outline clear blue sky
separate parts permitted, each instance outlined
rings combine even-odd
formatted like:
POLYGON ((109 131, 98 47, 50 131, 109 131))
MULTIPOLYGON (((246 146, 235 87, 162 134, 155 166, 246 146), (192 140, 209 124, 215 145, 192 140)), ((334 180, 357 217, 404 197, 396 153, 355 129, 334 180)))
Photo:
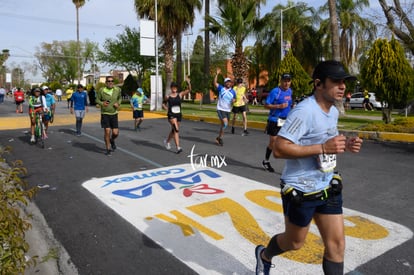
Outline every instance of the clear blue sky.
MULTIPOLYGON (((1 22, 0 33, 0 49, 9 49, 11 54, 7 64, 19 64, 24 61, 33 62, 33 54, 43 41, 49 43, 55 40, 59 41, 76 40, 76 16, 75 7, 72 0, 0 0, 0 18, 1 22)), ((80 10, 80 41, 87 39, 99 43, 100 47, 106 38, 114 37, 123 31, 123 26, 139 28, 139 21, 134 9, 134 0, 122 0, 118 1, 104 0, 89 0, 80 10)), ((193 29, 193 34, 190 39, 190 45, 198 34, 204 35, 199 31, 204 25, 201 14, 193 29)), ((262 15, 269 11, 277 4, 287 5, 288 1, 268 0, 268 4, 262 9, 262 15)), ((316 7, 323 5, 327 0, 310 0, 305 2, 316 7)), ((217 1, 211 0, 211 13, 215 13, 217 1)), ((41 76, 33 76, 33 80, 41 80, 41 76)), ((371 0, 372 3, 378 6, 377 1, 371 0)), ((186 49, 185 43, 182 49, 186 49)))

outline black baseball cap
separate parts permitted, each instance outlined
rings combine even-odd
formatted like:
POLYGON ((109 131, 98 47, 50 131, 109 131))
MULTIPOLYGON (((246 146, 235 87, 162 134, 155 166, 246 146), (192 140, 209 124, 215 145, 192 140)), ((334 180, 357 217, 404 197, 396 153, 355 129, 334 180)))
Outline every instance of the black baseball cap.
POLYGON ((282 73, 281 78, 282 79, 291 79, 292 78, 292 74, 288 73, 282 73))
POLYGON ((242 78, 239 78, 235 81, 238 83, 243 83, 243 82, 242 78))
POLYGON ((346 72, 344 67, 342 63, 338 61, 332 60, 327 60, 329 61, 324 61, 318 64, 315 68, 312 77, 313 80, 309 83, 312 83, 315 79, 319 79, 323 80, 327 78, 330 78, 336 80, 340 80, 342 79, 347 80, 351 80, 353 81, 357 79, 355 76, 353 76, 346 72))

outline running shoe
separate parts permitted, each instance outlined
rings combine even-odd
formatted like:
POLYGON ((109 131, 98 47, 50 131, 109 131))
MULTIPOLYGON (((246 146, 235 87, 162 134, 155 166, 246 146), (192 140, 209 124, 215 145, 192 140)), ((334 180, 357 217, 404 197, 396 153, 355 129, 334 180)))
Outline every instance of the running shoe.
POLYGON ((265 170, 269 172, 273 172, 275 171, 272 166, 271 166, 269 161, 267 161, 263 160, 262 165, 265 170))
POLYGON ((216 141, 217 145, 222 146, 223 146, 223 142, 222 138, 218 137, 217 136, 216 141))
POLYGON ((263 251, 266 248, 262 245, 258 245, 255 250, 256 263, 256 267, 255 274, 258 275, 258 274, 269 275, 270 271, 270 267, 271 269, 273 266, 271 262, 268 262, 262 259, 261 255, 263 251))
POLYGON ((242 134, 242 136, 246 136, 250 134, 249 133, 247 130, 244 130, 242 134))
POLYGON ((178 154, 182 152, 183 151, 181 147, 178 147, 176 153, 178 154))
POLYGON ((235 132, 235 128, 233 126, 231 129, 231 133, 234 134, 235 132))
POLYGON ((107 149, 105 155, 108 156, 112 156, 111 150, 108 149, 108 151, 107 149))
POLYGON ((167 150, 170 150, 171 148, 171 146, 169 142, 168 143, 166 139, 162 142, 164 142, 164 145, 167 150))
POLYGON ((115 143, 114 140, 110 139, 111 147, 114 152, 116 149, 117 148, 115 143))
POLYGON ((35 137, 36 136, 32 135, 30 141, 31 143, 35 143, 36 141, 35 137))

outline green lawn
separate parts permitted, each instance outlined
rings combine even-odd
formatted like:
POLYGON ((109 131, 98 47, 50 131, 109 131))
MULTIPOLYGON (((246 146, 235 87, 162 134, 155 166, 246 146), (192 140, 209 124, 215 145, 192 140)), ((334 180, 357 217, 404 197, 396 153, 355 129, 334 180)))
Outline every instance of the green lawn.
MULTIPOLYGON (((345 118, 342 116, 339 118, 338 127, 341 130, 359 130, 367 127, 373 124, 381 124, 382 112, 380 111, 366 111, 362 109, 355 109, 353 110, 347 110, 345 118), (359 117, 353 117, 355 116, 361 116, 359 117)), ((186 102, 182 104, 182 111, 184 115, 191 115, 203 117, 211 117, 216 118, 217 116, 215 103, 209 104, 205 104, 201 105, 198 103, 192 103, 186 102)), ((248 121, 263 122, 267 122, 267 117, 268 111, 262 106, 253 106, 249 105, 248 121)), ((401 118, 401 115, 393 114, 393 119, 401 118)), ((149 111, 149 104, 144 105, 144 110, 149 111)), ((130 109, 130 105, 124 104, 123 103, 122 107, 130 109)), ((238 115, 238 120, 241 120, 241 115, 238 115)), ((165 113, 164 110, 159 113, 165 113)))

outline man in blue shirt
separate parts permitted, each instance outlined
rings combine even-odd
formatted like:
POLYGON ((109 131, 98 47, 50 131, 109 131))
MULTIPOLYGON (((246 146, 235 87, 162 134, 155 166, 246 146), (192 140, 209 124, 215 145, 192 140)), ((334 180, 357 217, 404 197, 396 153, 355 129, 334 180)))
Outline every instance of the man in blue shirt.
POLYGON ((87 100, 88 96, 83 87, 82 84, 78 84, 77 87, 77 92, 73 93, 70 99, 70 112, 71 114, 75 113, 76 121, 76 134, 77 136, 81 136, 81 134, 82 122, 86 112, 88 112, 88 104, 87 100))
POLYGON ((271 155, 276 137, 284 122, 288 114, 291 109, 292 103, 292 98, 291 81, 292 77, 290 73, 283 73, 281 76, 280 85, 271 90, 271 91, 266 99, 265 108, 270 110, 268 117, 268 122, 266 128, 266 132, 269 136, 269 143, 266 149, 265 158, 262 162, 262 165, 265 170, 270 172, 274 172, 274 168, 270 165, 269 159, 271 155))

